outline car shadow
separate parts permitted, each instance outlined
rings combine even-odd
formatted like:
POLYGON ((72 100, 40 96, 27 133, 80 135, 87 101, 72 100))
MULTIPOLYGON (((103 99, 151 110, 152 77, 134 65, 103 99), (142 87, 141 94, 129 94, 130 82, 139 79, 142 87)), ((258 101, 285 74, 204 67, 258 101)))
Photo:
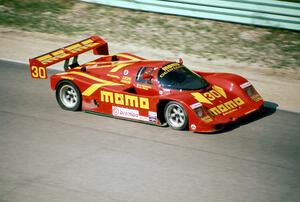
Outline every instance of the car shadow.
POLYGON ((210 133, 206 133, 208 134, 215 135, 220 134, 231 131, 243 125, 246 125, 250 123, 261 119, 265 117, 269 116, 273 114, 277 111, 278 104, 269 101, 265 101, 263 110, 261 111, 255 112, 237 120, 237 121, 225 125, 224 129, 216 132, 210 133))

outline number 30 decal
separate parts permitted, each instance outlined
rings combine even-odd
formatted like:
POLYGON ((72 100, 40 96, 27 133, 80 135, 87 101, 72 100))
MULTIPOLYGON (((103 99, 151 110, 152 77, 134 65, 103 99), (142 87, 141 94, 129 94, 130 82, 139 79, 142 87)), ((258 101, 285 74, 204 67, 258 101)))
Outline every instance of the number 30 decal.
POLYGON ((44 67, 31 66, 31 74, 32 78, 37 78, 46 79, 47 77, 46 68, 44 67))

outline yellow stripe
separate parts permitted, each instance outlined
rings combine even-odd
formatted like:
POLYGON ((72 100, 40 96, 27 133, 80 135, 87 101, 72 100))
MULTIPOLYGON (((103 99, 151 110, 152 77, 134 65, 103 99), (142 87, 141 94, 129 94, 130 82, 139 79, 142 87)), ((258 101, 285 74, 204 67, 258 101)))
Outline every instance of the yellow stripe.
POLYGON ((119 64, 115 67, 113 69, 112 68, 110 72, 116 72, 121 69, 131 64, 132 63, 126 63, 128 64, 124 63, 126 64, 119 64))
POLYGON ((59 50, 51 53, 53 56, 57 56, 62 54, 66 54, 65 53, 63 50, 59 50))
POLYGON ((196 92, 197 93, 190 93, 193 95, 195 99, 201 103, 213 104, 211 103, 213 102, 211 102, 205 97, 200 93, 196 92))
POLYGON ((36 59, 42 62, 43 61, 47 59, 51 58, 53 57, 49 54, 42 56, 36 59))
POLYGON ((73 77, 63 76, 61 78, 70 80, 74 80, 74 78, 73 77))
POLYGON ((120 78, 120 77, 116 75, 108 74, 106 75, 113 78, 121 79, 120 78))
POLYGON ((257 109, 253 109, 245 113, 245 115, 249 114, 255 111, 257 109))
POLYGON ((86 45, 94 42, 93 41, 92 39, 87 39, 87 40, 80 42, 85 45, 86 45))
POLYGON ((91 63, 86 63, 90 65, 90 64, 94 64, 95 66, 92 65, 87 67, 90 69, 97 68, 113 68, 109 71, 112 72, 116 72, 125 67, 133 63, 130 62, 129 64, 128 61, 125 63, 120 63, 117 61, 115 62, 111 62, 113 63, 109 62, 112 64, 107 64, 107 62, 91 63))
POLYGON ((218 86, 214 85, 211 87, 223 96, 223 97, 227 98, 227 96, 223 88, 222 88, 218 86))
POLYGON ((77 43, 77 44, 72 45, 65 48, 66 49, 70 51, 74 49, 78 49, 76 48, 83 46, 81 45, 77 43))
POLYGON ((139 60, 141 59, 130 55, 124 54, 118 54, 116 55, 122 57, 132 60, 139 60))
POLYGON ((124 84, 115 83, 107 81, 108 82, 101 83, 97 83, 93 84, 86 89, 86 90, 81 94, 85 96, 89 96, 91 95, 97 90, 101 87, 106 86, 111 86, 122 85, 124 84))
POLYGON ((97 66, 97 68, 101 68, 114 67, 110 64, 108 65, 101 65, 97 66))
POLYGON ((71 74, 78 75, 98 82, 100 83, 97 83, 93 84, 86 89, 86 90, 81 94, 85 96, 89 96, 91 95, 97 90, 101 87, 106 86, 113 86, 124 85, 122 84, 100 79, 96 77, 89 75, 85 73, 79 72, 62 72, 64 73, 60 73, 57 75, 62 75, 71 74))
MULTIPOLYGON (((80 72, 70 71, 72 72, 66 72, 60 73, 60 75, 71 74, 78 75, 83 77, 88 78, 95 81, 102 83, 107 82, 114 83, 112 82, 100 79, 94 76, 92 76, 86 73, 80 72)), ((123 84, 118 84, 121 85, 123 84)))
POLYGON ((87 66, 88 69, 92 69, 105 68, 111 68, 114 66, 110 65, 103 65, 99 66, 95 65, 90 65, 92 66, 87 66))
POLYGON ((96 42, 94 43, 84 45, 87 47, 91 47, 96 46, 99 44, 101 44, 96 42))
POLYGON ((101 43, 97 42, 95 42, 91 39, 88 39, 86 40, 81 42, 81 44, 82 44, 87 47, 92 47, 97 45, 101 43))
POLYGON ((89 96, 91 95, 97 90, 101 87, 108 85, 104 83, 95 83, 97 84, 93 84, 85 90, 82 94, 84 96, 89 96))

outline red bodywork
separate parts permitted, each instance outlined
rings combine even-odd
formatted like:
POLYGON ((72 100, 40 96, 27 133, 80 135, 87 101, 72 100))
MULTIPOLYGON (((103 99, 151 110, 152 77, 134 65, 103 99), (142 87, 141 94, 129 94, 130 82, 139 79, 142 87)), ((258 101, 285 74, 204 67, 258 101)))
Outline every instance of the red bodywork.
POLYGON ((158 77, 158 71, 162 68, 168 65, 179 65, 172 61, 149 60, 127 53, 122 53, 109 55, 107 43, 97 35, 82 41, 32 59, 30 59, 30 67, 32 78, 47 78, 46 67, 55 63, 78 55, 89 50, 94 50, 94 53, 104 55, 97 59, 87 63, 68 69, 64 72, 50 76, 51 87, 54 91, 60 82, 66 80, 73 82, 79 89, 82 95, 82 110, 112 116, 117 118, 121 118, 161 125, 165 123, 164 112, 165 105, 170 101, 175 101, 181 104, 184 108, 188 117, 188 126, 189 130, 197 132, 212 132, 222 129, 225 124, 232 122, 253 112, 258 110, 262 107, 264 102, 260 96, 248 81, 244 78, 235 74, 223 73, 212 73, 193 71, 197 74, 204 78, 209 84, 206 88, 199 90, 180 90, 168 89, 161 87, 158 77), (142 67, 151 67, 152 72, 142 74, 147 79, 151 79, 151 83, 142 83, 137 80, 137 75, 142 67), (247 94, 249 87, 252 91, 251 95, 247 94))

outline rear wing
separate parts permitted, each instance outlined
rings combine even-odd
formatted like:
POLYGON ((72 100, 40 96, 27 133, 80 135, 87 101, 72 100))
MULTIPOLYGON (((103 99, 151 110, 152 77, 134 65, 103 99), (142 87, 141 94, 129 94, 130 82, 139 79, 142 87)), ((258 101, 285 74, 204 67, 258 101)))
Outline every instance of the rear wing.
MULTIPOLYGON (((39 56, 34 58, 30 58, 29 61, 31 76, 33 78, 38 79, 47 79, 47 72, 46 67, 65 60, 68 64, 69 63, 69 59, 73 57, 73 61, 72 65, 77 64, 77 60, 78 56, 79 55, 90 50, 93 50, 94 55, 108 55, 109 53, 108 49, 108 45, 103 39, 98 36, 91 36, 91 37, 64 47, 45 54, 39 56)), ((66 70, 66 66, 65 64, 65 68, 66 70)))

